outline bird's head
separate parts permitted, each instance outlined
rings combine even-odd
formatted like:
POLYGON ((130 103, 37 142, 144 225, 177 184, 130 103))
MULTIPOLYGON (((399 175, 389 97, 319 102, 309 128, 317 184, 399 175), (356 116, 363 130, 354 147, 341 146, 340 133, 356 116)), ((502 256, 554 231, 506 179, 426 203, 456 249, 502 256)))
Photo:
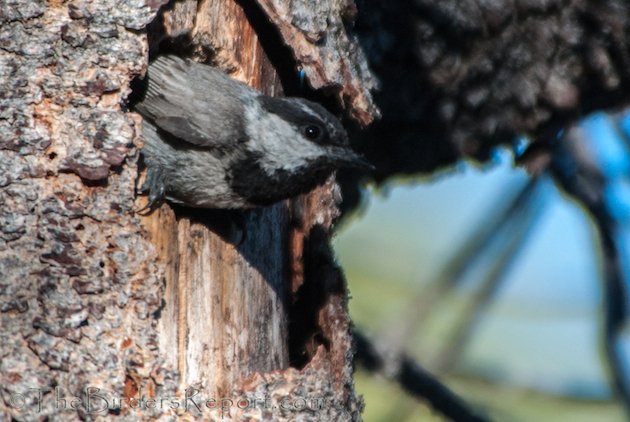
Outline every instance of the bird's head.
POLYGON ((250 133, 250 138, 259 137, 267 159, 274 161, 279 168, 286 170, 301 168, 307 168, 311 166, 332 170, 336 168, 343 167, 370 170, 374 167, 360 155, 353 151, 349 143, 347 133, 339 120, 319 104, 302 98, 276 98, 264 96, 259 96, 258 101, 262 109, 261 118, 256 124, 256 134, 250 133))

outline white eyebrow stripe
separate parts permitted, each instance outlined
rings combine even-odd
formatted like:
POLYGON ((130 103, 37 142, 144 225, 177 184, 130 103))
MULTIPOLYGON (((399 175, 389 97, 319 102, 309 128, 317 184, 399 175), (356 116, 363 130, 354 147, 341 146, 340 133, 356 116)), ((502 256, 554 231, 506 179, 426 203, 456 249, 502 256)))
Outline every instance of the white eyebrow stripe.
POLYGON ((322 120, 322 117, 305 104, 300 102, 299 102, 297 103, 301 110, 313 117, 317 118, 318 122, 322 120))

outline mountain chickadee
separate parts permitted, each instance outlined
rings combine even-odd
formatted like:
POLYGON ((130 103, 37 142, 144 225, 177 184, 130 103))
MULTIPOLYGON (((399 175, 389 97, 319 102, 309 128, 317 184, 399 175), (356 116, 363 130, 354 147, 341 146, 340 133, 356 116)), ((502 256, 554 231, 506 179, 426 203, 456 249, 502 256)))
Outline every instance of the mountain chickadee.
POLYGON ((267 96, 211 67, 174 56, 161 56, 149 65, 147 90, 143 100, 134 107, 144 118, 143 133, 145 144, 142 152, 147 168, 147 178, 139 192, 149 194, 149 202, 146 208, 151 209, 165 198, 172 202, 192 207, 237 209, 265 205, 306 192, 324 181, 335 168, 344 166, 367 169, 373 167, 350 149, 345 130, 337 119, 320 105, 301 98, 275 98, 267 96))

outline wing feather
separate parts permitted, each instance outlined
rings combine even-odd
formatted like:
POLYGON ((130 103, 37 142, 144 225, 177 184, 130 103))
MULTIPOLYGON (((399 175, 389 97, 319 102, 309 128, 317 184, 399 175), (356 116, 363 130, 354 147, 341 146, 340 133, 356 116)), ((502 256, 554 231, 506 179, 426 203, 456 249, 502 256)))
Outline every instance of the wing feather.
POLYGON ((204 147, 219 147, 244 139, 245 134, 243 121, 244 102, 252 101, 259 93, 244 84, 230 78, 218 69, 174 56, 161 56, 149 65, 148 74, 148 84, 145 96, 141 102, 136 106, 136 110, 159 128, 191 144, 204 147))

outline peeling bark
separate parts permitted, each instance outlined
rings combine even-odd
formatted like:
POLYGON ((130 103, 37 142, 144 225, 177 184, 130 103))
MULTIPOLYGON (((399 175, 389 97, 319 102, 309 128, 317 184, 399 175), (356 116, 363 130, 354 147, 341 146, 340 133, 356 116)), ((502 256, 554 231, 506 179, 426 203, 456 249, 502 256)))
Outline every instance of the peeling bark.
POLYGON ((356 7, 352 1, 307 2, 299 1, 260 0, 260 4, 279 31, 285 43, 291 47, 298 65, 303 69, 312 88, 317 89, 325 88, 335 94, 353 118, 364 126, 372 122, 378 113, 370 91, 376 87, 376 81, 368 68, 363 52, 356 41, 345 29, 346 25, 352 25, 356 14, 356 7))
MULTIPOLYGON (((328 248, 328 235, 336 209, 334 182, 308 196, 245 215, 245 241, 236 247, 199 222, 200 214, 159 217, 165 215, 164 207, 148 220, 158 235, 163 236, 164 228, 177 224, 179 248, 179 274, 176 282, 167 278, 167 286, 175 285, 173 305, 179 303, 177 326, 171 318, 164 321, 163 333, 167 343, 172 344, 173 332, 179 331, 178 361, 184 385, 197 385, 205 391, 223 397, 267 398, 277 405, 281 400, 293 397, 320 400, 316 418, 358 419, 360 404, 352 388, 349 325, 347 314, 345 285, 330 253, 325 254, 325 261, 309 248, 328 248), (303 297, 305 285, 316 292, 317 301, 303 297), (311 231, 316 222, 325 235, 311 237, 311 231), (194 339, 209 332, 224 332, 221 336, 207 336, 204 340, 194 339), (307 276, 306 267, 312 265, 320 269, 307 276), (209 319, 200 318, 206 311, 213 316, 209 319), (202 285, 193 287, 193 279, 202 285)), ((155 41, 186 39, 181 48, 189 48, 193 57, 213 64, 270 95, 282 92, 279 80, 242 8, 235 3, 227 1, 203 2, 183 1, 164 11, 163 27, 153 27, 155 41)), ((234 418, 255 415, 292 420, 302 413, 296 409, 274 413, 269 409, 234 409, 229 414, 234 418)), ((173 236, 158 241, 173 244, 173 236)), ((168 301, 164 310, 173 313, 168 301)))

